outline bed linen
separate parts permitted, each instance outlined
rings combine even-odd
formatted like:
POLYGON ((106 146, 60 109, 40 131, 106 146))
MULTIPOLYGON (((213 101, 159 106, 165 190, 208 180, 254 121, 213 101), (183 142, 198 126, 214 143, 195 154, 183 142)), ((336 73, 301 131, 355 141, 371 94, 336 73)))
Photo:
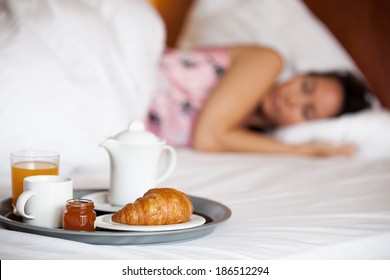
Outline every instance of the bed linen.
MULTIPOLYGON (((164 48, 165 31, 160 17, 146 0, 116 1, 100 0, 39 1, 3 0, 0 6, 0 164, 5 170, 9 169, 9 152, 22 149, 36 149, 53 150, 61 153, 61 167, 63 171, 82 170, 87 172, 102 167, 109 168, 106 153, 98 144, 107 137, 123 130, 131 119, 143 119, 158 80, 156 71, 159 60, 164 48)), ((284 50, 286 59, 292 66, 287 68, 296 71, 308 66, 316 69, 343 68, 354 68, 353 63, 329 33, 307 10, 300 1, 278 0, 245 1, 241 9, 235 9, 239 4, 238 0, 224 1, 206 1, 198 0, 188 20, 187 29, 182 35, 182 44, 186 42, 192 46, 241 43, 268 43, 284 50), (322 40, 309 40, 310 44, 302 39, 313 37, 322 40), (292 36, 276 36, 283 31, 292 36), (312 42, 320 42, 321 49, 312 42), (298 48, 303 41, 303 49, 298 48), (228 22, 222 19, 230 17, 228 22), (289 26, 285 31, 282 26, 289 26), (294 33, 290 30, 301 30, 294 33), (318 56, 322 59, 312 59, 318 56)), ((364 113, 324 122, 306 123, 300 126, 277 130, 274 135, 283 141, 298 143, 314 140, 328 140, 338 143, 347 141, 358 144, 358 157, 373 158, 390 156, 390 147, 386 146, 390 138, 390 111, 378 112, 364 113)))
MULTIPOLYGON (((205 154, 187 150, 178 150, 178 165, 172 176, 160 186, 175 187, 189 194, 214 200, 224 204, 233 211, 230 219, 216 228, 211 234, 201 238, 177 243, 149 245, 128 245, 124 246, 94 245, 7 230, 0 228, 0 259, 217 259, 390 259, 390 159, 366 159, 354 160, 342 158, 323 159, 245 154, 205 154)), ((108 171, 103 169, 90 174, 84 173, 67 174, 75 179, 75 189, 106 189, 108 181, 108 171)), ((0 193, 2 198, 10 196, 9 174, 2 174, 0 193)))
MULTIPOLYGON (((179 150, 178 166, 173 174, 161 187, 175 187, 189 194, 215 200, 224 204, 232 210, 232 217, 209 235, 202 238, 178 243, 137 246, 99 246, 13 231, 0 227, 0 259, 390 259, 390 163, 387 142, 381 142, 382 148, 373 155, 354 158, 313 159, 294 157, 247 154, 203 154, 188 150, 179 150)), ((42 148, 56 150, 61 154, 61 174, 75 179, 75 189, 107 189, 109 180, 109 159, 106 152, 97 145, 105 137, 123 129, 131 118, 141 113, 131 112, 132 97, 139 98, 146 105, 150 88, 143 88, 144 95, 134 90, 135 86, 150 87, 153 74, 151 70, 162 50, 163 33, 159 19, 143 1, 96 1, 92 0, 42 1, 1 1, 12 4, 7 11, 19 11, 21 13, 1 14, 0 37, 1 41, 0 72, 1 99, 0 122, 1 147, 0 152, 0 197, 5 198, 10 196, 9 152, 22 148, 42 148), (26 112, 41 113, 46 111, 30 110, 29 105, 54 104, 58 107, 41 106, 52 115, 50 124, 38 126, 39 120, 45 120, 45 114, 33 114, 21 131, 23 118, 11 122, 15 108, 19 108, 22 99, 26 112), (134 68, 134 60, 148 68, 141 72, 134 68), (35 13, 28 12, 28 5, 41 4, 35 13), (139 74, 138 78, 127 80, 127 73, 139 74), (96 33, 80 28, 86 23, 96 33), (149 50, 143 48, 131 49, 138 46, 149 46, 149 50), (61 37, 69 32, 75 37, 61 37), (44 25, 48 19, 55 25, 44 25), (26 88, 32 94, 26 99, 26 88), (20 36, 12 37, 16 29, 20 36), (144 51, 152 55, 138 55, 144 51), (57 5, 64 5, 66 9, 60 9, 57 5), (10 24, 21 24, 14 27, 10 28, 10 24)), ((356 126, 358 137, 378 137, 374 134, 365 133, 366 126, 356 126)), ((390 132, 385 120, 378 129, 380 135, 390 132)), ((336 56, 336 60, 325 58, 325 62, 340 63, 336 56)), ((349 60, 340 59, 341 63, 349 66, 349 60)), ((302 62, 294 51, 293 59, 302 62)), ((273 0, 266 3, 273 5, 279 2, 273 0)), ((246 1, 255 5, 260 1, 246 1)), ((238 24, 235 30, 241 35, 238 24)), ((326 131, 333 129, 327 125, 326 131)), ((229 1, 218 1, 222 4, 229 1)))
POLYGON ((0 132, 1 137, 0 158, 0 167, 9 168, 9 153, 15 150, 28 149, 54 150, 61 153, 62 168, 79 169, 94 169, 105 161, 105 155, 96 143, 103 141, 107 137, 125 128, 131 119, 143 119, 155 88, 157 66, 164 48, 165 33, 162 22, 155 10, 145 0, 98 0, 74 0, 62 1, 40 0, 33 1, 13 0, 0 1, 0 132))

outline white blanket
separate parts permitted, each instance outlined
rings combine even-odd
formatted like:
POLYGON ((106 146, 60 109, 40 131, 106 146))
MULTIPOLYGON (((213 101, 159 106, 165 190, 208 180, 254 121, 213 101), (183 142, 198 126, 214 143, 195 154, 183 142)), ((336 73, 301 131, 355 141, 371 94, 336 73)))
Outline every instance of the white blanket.
MULTIPOLYGON (((105 137, 124 129, 129 119, 144 112, 152 85, 144 82, 153 81, 154 67, 162 50, 163 35, 161 21, 142 0, 95 0, 39 1, 3 0, 0 21, 0 195, 2 199, 11 196, 9 157, 10 151, 26 148, 55 150, 61 154, 60 174, 74 178, 76 189, 106 189, 108 185, 109 160, 106 152, 97 145, 105 137), (128 109, 135 99, 138 105, 135 112, 128 109), (137 51, 132 46, 142 46, 137 51)), ((363 157, 359 160, 335 158, 331 159, 314 159, 248 154, 203 154, 182 150, 179 155, 177 168, 172 176, 160 186, 175 187, 189 194, 219 201, 232 209, 232 217, 209 235, 199 239, 177 243, 142 246, 100 246, 8 230, 0 227, 0 259, 297 259, 390 259, 390 158, 363 157)), ((389 131, 385 123, 386 129, 379 129, 380 135, 389 131)))
POLYGON ((60 153, 63 170, 68 170, 84 168, 91 169, 104 165, 106 154, 97 146, 104 138, 125 128, 130 119, 143 118, 153 92, 157 68, 164 45, 164 36, 163 25, 158 15, 145 0, 118 0, 114 1, 76 0, 59 1, 43 0, 29 1, 17 0, 1 1, 0 10, 0 133, 1 137, 0 158, 0 166, 9 166, 9 153, 15 150, 26 149, 54 150, 60 153))
MULTIPOLYGON (((0 6, 0 165, 9 169, 9 153, 19 149, 52 150, 61 153, 61 169, 66 173, 76 170, 87 170, 108 169, 106 152, 98 146, 105 138, 125 129, 131 119, 144 117, 155 86, 157 65, 164 48, 164 34, 162 20, 145 0, 121 0, 113 1, 77 0, 61 1, 39 0, 33 1, 3 0, 0 6)), ((237 1, 220 1, 199 1, 193 15, 194 20, 189 22, 189 30, 195 31, 196 23, 209 24, 209 27, 197 30, 196 37, 190 32, 183 34, 183 39, 192 39, 193 44, 220 42, 231 43, 240 43, 240 34, 253 43, 275 42, 275 47, 281 46, 294 52, 286 60, 301 62, 315 60, 310 58, 317 55, 318 48, 311 47, 315 52, 299 49, 299 42, 304 42, 303 46, 309 47, 300 36, 310 38, 314 34, 322 38, 327 60, 333 67, 350 64, 348 59, 319 24, 304 8, 300 1, 278 0, 246 1, 241 11, 236 9, 237 1), (294 24, 300 35, 288 37, 274 35, 288 25, 287 33, 294 24), (212 8, 207 15, 201 15, 202 8, 212 8), (229 23, 215 20, 230 17, 229 23), (269 13, 277 15, 274 22, 269 13), (215 37, 210 36, 211 29, 215 31, 215 37), (256 23, 259 16, 263 24, 256 23), (235 29, 229 28, 234 21, 235 29)), ((276 136, 283 141, 298 143, 314 140, 329 140, 333 142, 352 142, 357 144, 359 157, 367 158, 390 157, 390 148, 387 144, 390 138, 390 112, 364 112, 356 116, 347 116, 339 120, 312 123, 277 131, 276 136)), ((315 67, 320 67, 322 60, 315 67)))
MULTIPOLYGON (((179 150, 178 166, 174 173, 162 186, 179 188, 189 194, 215 200, 228 206, 233 212, 230 219, 216 228, 214 232, 199 239, 170 244, 116 246, 103 245, 93 245, 43 236, 0 229, 0 259, 390 259, 390 160, 362 160, 356 161, 341 158, 325 159, 313 159, 278 156, 264 156, 244 154, 203 154, 179 150)), ((108 172, 99 175, 85 174, 74 174, 76 188, 81 189, 107 188, 108 172)), ((8 180, 1 180, 1 198, 9 197, 10 191, 8 180)), ((7 178, 4 173, 0 175, 2 179, 7 178)))

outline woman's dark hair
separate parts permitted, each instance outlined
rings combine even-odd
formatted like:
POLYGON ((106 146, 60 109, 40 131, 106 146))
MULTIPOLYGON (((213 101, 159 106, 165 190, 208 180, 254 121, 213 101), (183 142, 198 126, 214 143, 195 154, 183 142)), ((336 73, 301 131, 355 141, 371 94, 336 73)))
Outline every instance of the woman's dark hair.
POLYGON ((370 90, 364 82, 353 74, 348 72, 329 71, 331 72, 310 72, 309 75, 312 76, 323 77, 335 79, 339 81, 343 89, 344 98, 342 107, 340 111, 337 115, 338 116, 348 113, 352 113, 356 112, 372 107, 372 104, 369 98, 370 94, 370 90))

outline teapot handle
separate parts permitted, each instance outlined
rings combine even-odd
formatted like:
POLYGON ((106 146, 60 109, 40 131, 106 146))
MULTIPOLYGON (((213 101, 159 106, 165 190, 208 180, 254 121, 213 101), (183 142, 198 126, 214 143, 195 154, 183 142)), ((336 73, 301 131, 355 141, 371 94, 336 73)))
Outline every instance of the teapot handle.
POLYGON ((169 145, 165 145, 162 150, 166 150, 167 154, 167 156, 165 166, 162 172, 156 180, 156 184, 157 184, 163 181, 173 172, 175 167, 176 167, 177 157, 175 150, 170 146, 169 145))

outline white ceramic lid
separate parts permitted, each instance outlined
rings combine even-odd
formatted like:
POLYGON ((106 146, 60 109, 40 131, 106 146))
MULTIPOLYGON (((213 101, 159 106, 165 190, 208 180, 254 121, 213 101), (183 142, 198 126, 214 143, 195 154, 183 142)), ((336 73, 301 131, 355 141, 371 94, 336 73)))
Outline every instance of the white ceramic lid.
POLYGON ((156 144, 160 142, 160 139, 157 137, 152 133, 146 130, 144 125, 142 121, 138 120, 135 120, 130 122, 128 129, 119 133, 115 136, 115 139, 121 142, 134 145, 139 145, 156 144))

